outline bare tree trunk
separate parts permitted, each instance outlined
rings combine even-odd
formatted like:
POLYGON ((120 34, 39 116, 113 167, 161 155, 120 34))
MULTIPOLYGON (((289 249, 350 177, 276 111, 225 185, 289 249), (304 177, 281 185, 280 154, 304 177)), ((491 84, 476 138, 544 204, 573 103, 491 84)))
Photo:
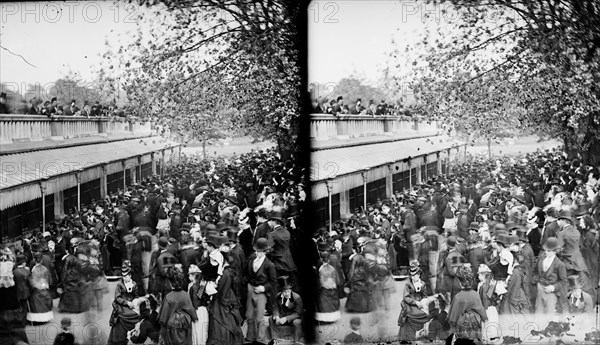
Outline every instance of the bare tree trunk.
POLYGON ((488 150, 488 156, 490 160, 492 158, 491 147, 491 141, 492 140, 488 139, 488 144, 487 142, 488 150))
POLYGON ((205 160, 207 159, 206 146, 206 141, 205 137, 202 141, 203 155, 203 159, 205 160))

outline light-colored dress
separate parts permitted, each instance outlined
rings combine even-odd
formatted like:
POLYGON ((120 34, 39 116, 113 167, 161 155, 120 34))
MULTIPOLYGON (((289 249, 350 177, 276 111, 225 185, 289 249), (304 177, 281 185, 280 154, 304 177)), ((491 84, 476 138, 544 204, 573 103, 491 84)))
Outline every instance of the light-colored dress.
POLYGON ((197 296, 190 296, 194 305, 195 305, 194 301, 196 297, 196 301, 200 302, 201 304, 197 306, 196 313, 198 317, 198 321, 192 323, 192 345, 205 345, 208 337, 208 324, 209 320, 208 311, 205 305, 202 305, 203 295, 204 290, 203 285, 207 285, 205 281, 204 281, 197 285, 193 282, 190 283, 188 289, 191 295, 193 294, 197 296), (200 294, 200 296, 196 295, 200 294))

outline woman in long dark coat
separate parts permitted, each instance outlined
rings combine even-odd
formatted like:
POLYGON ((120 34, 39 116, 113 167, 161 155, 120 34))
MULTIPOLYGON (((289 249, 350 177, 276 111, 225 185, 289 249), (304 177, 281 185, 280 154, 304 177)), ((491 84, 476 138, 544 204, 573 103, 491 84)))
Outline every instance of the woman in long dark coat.
POLYGON ((182 290, 184 277, 182 269, 175 265, 167 270, 167 276, 173 290, 167 294, 163 300, 158 318, 160 325, 160 339, 167 345, 172 345, 191 344, 192 340, 192 322, 196 322, 198 318, 188 293, 182 290))
POLYGON ((373 287, 373 283, 371 275, 368 270, 366 259, 361 254, 357 254, 353 257, 350 270, 348 275, 346 292, 348 297, 346 302, 345 307, 348 312, 353 312, 364 313, 373 311, 375 308, 375 302, 372 291, 373 287))
POLYGON ((421 301, 431 294, 431 290, 427 283, 421 277, 421 271, 417 261, 412 261, 410 267, 410 273, 411 279, 406 283, 403 294, 403 299, 401 305, 401 312, 398 321, 400 327, 398 335, 399 340, 415 340, 417 331, 421 329, 432 317, 422 309, 425 307, 421 305, 421 301))
MULTIPOLYGON (((233 289, 233 271, 220 251, 213 251, 209 256, 218 263, 217 268, 218 276, 216 280, 216 293, 213 294, 208 310, 209 314, 208 333, 207 345, 242 344, 244 336, 241 327, 243 321, 239 310, 240 306, 239 301, 233 289)), ((215 292, 208 288, 208 293, 215 292)))
POLYGON ((58 306, 58 310, 62 313, 79 313, 83 311, 81 307, 81 297, 80 292, 81 278, 81 264, 78 259, 73 253, 74 248, 71 248, 66 256, 62 258, 64 262, 63 272, 61 282, 61 286, 63 291, 58 306))
POLYGON ((135 328, 135 326, 141 319, 140 315, 134 311, 134 307, 133 300, 138 297, 138 291, 136 283, 131 279, 131 268, 127 260, 125 261, 121 270, 123 278, 117 285, 115 291, 115 299, 113 302, 113 311, 109 321, 111 328, 108 341, 108 345, 126 345, 128 341, 127 336, 127 332, 135 328))
POLYGON ((487 319, 487 315, 478 293, 472 289, 473 284, 472 282, 474 278, 471 269, 465 266, 460 266, 457 270, 457 278, 462 290, 456 294, 452 300, 448 316, 448 321, 451 327, 451 331, 456 338, 469 339, 477 341, 482 339, 482 325, 487 319))

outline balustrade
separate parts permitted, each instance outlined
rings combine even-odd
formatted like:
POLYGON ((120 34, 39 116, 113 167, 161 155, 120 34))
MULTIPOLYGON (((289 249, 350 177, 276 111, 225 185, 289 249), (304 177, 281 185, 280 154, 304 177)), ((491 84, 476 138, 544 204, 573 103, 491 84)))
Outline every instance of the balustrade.
POLYGON ((143 122, 134 118, 87 117, 61 116, 56 116, 52 118, 36 115, 0 115, 0 144, 5 145, 28 141, 59 140, 61 141, 75 138, 95 136, 102 137, 119 136, 143 136, 153 134, 152 125, 150 122, 143 122))
POLYGON ((343 115, 335 116, 328 114, 312 114, 310 123, 311 129, 311 139, 316 140, 343 139, 372 136, 381 136, 385 135, 392 136, 416 136, 435 135, 442 132, 437 121, 427 121, 420 117, 392 116, 343 115))

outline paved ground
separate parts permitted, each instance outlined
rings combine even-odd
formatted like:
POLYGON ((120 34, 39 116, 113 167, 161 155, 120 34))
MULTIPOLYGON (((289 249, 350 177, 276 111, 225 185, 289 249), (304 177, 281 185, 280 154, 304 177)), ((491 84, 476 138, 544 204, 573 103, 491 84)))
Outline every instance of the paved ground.
MULTIPOLYGON (((63 314, 57 312, 58 299, 54 299, 54 321, 38 326, 27 325, 26 332, 31 345, 44 344, 52 344, 60 328, 60 322, 63 317, 70 317, 72 321, 72 331, 78 344, 106 344, 106 340, 110 331, 109 320, 116 282, 109 282, 109 293, 104 296, 103 306, 104 312, 97 314, 93 313, 63 314), (94 336, 99 332, 99 336, 94 336)), ((349 320, 355 316, 361 317, 362 325, 361 333, 366 341, 397 341, 398 326, 397 321, 400 311, 400 301, 406 280, 402 280, 395 283, 396 292, 392 295, 390 309, 378 318, 372 313, 357 314, 345 312, 344 307, 346 299, 341 299, 342 319, 335 323, 319 325, 317 331, 317 339, 319 344, 334 343, 340 342, 350 331, 349 320)), ((526 344, 556 344, 556 339, 546 338, 530 335, 531 330, 543 330, 547 325, 549 321, 566 321, 571 322, 572 328, 562 340, 567 344, 584 343, 584 335, 600 325, 597 312, 592 314, 572 315, 530 315, 520 318, 512 316, 501 317, 496 329, 501 343, 503 336, 519 337, 526 344)), ((490 326, 490 332, 494 332, 494 326, 490 326)))
POLYGON ((440 131, 434 130, 423 130, 419 131, 408 131, 400 133, 391 133, 388 135, 373 135, 360 137, 356 137, 344 139, 330 138, 326 140, 311 140, 311 151, 339 148, 339 147, 356 146, 360 145, 381 143, 399 141, 408 140, 417 138, 434 136, 440 134, 444 134, 440 131))
MULTIPOLYGON (((561 145, 561 141, 555 140, 539 141, 538 136, 525 136, 517 138, 505 140, 499 144, 495 143, 491 145, 491 150, 492 156, 506 156, 517 155, 534 152, 538 149, 550 149, 561 145)), ((488 150, 487 143, 478 143, 473 146, 468 146, 468 152, 474 154, 480 153, 483 154, 487 154, 488 150)))
POLYGON ((27 325, 26 332, 30 345, 45 344, 52 344, 60 329, 60 322, 65 317, 71 318, 72 324, 72 332, 75 336, 75 340, 81 345, 88 344, 106 344, 109 332, 110 332, 109 319, 112 309, 112 303, 114 299, 114 292, 117 284, 116 280, 115 282, 109 282, 109 292, 104 295, 102 306, 103 306, 103 312, 97 313, 64 314, 58 312, 58 305, 59 299, 54 299, 54 320, 48 323, 38 326, 27 325))
MULTIPOLYGON (((206 145, 207 157, 213 157, 221 155, 230 156, 237 154, 248 153, 253 149, 258 150, 263 149, 263 150, 274 146, 274 143, 268 142, 251 143, 251 138, 247 137, 235 139, 225 145, 206 145)), ((203 151, 202 144, 194 144, 182 148, 182 152, 188 155, 197 153, 202 155, 203 151)))
MULTIPOLYGON (((498 324, 491 324, 488 330, 490 337, 497 336, 499 345, 505 336, 520 338, 523 344, 557 344, 557 339, 531 335, 532 330, 540 331, 545 329, 550 321, 571 322, 571 330, 562 339, 566 344, 585 343, 585 334, 600 326, 599 313, 573 315, 529 315, 521 317, 511 315, 501 316, 498 324)), ((330 344, 340 343, 347 334, 351 332, 350 325, 350 318, 357 316, 361 318, 361 333, 366 343, 381 342, 399 342, 397 336, 399 329, 397 322, 400 312, 400 305, 402 293, 407 280, 395 281, 396 292, 392 295, 390 309, 378 319, 374 312, 361 314, 349 313, 344 310, 346 298, 341 300, 342 318, 336 323, 320 325, 317 332, 319 344, 332 343, 330 344)))

